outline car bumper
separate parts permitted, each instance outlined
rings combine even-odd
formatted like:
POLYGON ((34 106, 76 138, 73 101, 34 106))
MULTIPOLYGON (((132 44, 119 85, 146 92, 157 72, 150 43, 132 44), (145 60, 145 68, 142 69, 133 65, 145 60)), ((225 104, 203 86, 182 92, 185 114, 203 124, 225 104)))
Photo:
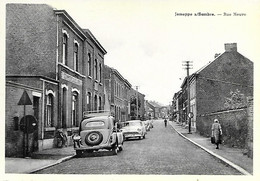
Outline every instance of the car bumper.
POLYGON ((124 138, 133 138, 140 137, 143 135, 140 133, 126 133, 128 134, 123 134, 124 136, 124 138))
POLYGON ((86 146, 81 144, 80 146, 76 147, 73 148, 76 150, 83 150, 81 151, 86 150, 92 150, 107 149, 111 149, 113 144, 114 143, 105 143, 105 144, 93 146, 86 146))

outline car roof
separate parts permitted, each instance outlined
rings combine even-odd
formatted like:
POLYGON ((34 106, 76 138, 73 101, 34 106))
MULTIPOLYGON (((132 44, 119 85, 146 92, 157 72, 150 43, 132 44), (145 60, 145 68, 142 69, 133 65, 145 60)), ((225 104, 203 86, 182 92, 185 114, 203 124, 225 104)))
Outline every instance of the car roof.
POLYGON ((95 116, 93 117, 86 117, 82 119, 86 120, 90 120, 88 121, 93 120, 102 120, 110 118, 114 118, 111 116, 95 116))
POLYGON ((107 116, 105 117, 111 116, 111 113, 109 112, 95 112, 87 113, 89 112, 84 112, 83 114, 83 118, 87 119, 88 118, 97 117, 101 117, 104 116, 102 117, 107 116))

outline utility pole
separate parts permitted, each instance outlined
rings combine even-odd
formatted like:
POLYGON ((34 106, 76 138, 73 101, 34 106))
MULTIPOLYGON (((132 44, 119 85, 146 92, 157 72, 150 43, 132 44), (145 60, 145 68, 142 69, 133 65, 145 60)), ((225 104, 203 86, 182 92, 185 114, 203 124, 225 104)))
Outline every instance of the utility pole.
POLYGON ((136 86, 136 99, 137 113, 137 118, 135 119, 138 119, 138 86, 136 86))
POLYGON ((187 112, 188 120, 189 128, 189 132, 191 135, 191 119, 192 115, 191 117, 192 113, 190 111, 190 85, 189 78, 190 80, 189 75, 189 69, 192 69, 192 63, 194 62, 190 61, 182 61, 184 62, 183 66, 185 67, 183 68, 187 70, 187 99, 188 103, 187 112))

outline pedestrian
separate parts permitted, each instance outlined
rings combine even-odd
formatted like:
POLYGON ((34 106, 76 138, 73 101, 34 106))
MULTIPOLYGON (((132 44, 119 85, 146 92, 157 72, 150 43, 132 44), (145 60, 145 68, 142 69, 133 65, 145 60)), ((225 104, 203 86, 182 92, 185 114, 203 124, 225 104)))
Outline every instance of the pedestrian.
POLYGON ((214 137, 215 143, 217 147, 215 148, 218 149, 219 149, 219 144, 221 143, 221 139, 220 138, 222 135, 222 129, 220 124, 218 120, 219 119, 214 119, 214 123, 212 125, 212 129, 211 127, 212 131, 212 137, 214 137))
POLYGON ((167 127, 167 119, 165 117, 164 124, 165 122, 165 127, 167 127))

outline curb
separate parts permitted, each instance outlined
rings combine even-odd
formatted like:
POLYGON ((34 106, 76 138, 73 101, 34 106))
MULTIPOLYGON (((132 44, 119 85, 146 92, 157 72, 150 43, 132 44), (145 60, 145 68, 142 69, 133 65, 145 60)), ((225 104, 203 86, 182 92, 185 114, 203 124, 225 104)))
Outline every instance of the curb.
POLYGON ((47 168, 61 163, 71 159, 77 154, 73 154, 73 155, 68 156, 60 159, 58 160, 54 163, 41 167, 28 172, 28 174, 32 174, 36 172, 47 168))
POLYGON ((221 156, 216 154, 210 150, 200 145, 192 140, 188 138, 178 131, 171 125, 173 124, 170 124, 173 129, 181 136, 194 144, 207 152, 213 156, 219 159, 225 163, 232 167, 241 173, 245 175, 249 175, 252 176, 251 174, 244 169, 230 161, 226 159, 221 156))

